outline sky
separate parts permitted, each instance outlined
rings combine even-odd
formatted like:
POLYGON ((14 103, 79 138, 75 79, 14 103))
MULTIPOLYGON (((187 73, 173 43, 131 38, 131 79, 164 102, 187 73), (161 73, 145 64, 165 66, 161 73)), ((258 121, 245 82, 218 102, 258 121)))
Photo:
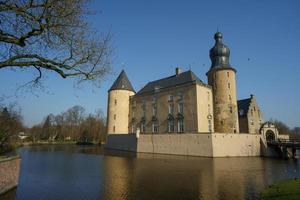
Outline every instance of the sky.
POLYGON ((113 35, 113 72, 104 79, 100 89, 87 84, 80 87, 74 86, 73 80, 63 79, 56 74, 49 72, 43 84, 44 90, 35 89, 34 93, 16 89, 23 83, 32 78, 32 73, 26 72, 16 72, 4 69, 0 69, 0 96, 6 95, 5 104, 15 102, 21 109, 25 125, 30 126, 40 123, 48 113, 58 114, 75 105, 80 105, 86 108, 86 111, 92 113, 98 109, 102 109, 105 115, 107 107, 107 92, 122 69, 124 69, 136 91, 142 88, 147 82, 173 75, 177 66, 184 70, 192 69, 202 81, 207 82, 207 78, 205 74, 210 68, 209 50, 214 44, 213 34, 218 30, 223 33, 223 42, 231 49, 230 63, 237 71, 237 89, 238 99, 248 98, 250 94, 254 94, 261 109, 265 120, 277 119, 282 121, 291 127, 300 126, 300 61, 300 11, 300 1, 252 0, 227 1, 171 0, 125 0, 93 0, 89 6, 96 14, 87 18, 92 28, 98 32, 105 32, 110 31, 113 35))

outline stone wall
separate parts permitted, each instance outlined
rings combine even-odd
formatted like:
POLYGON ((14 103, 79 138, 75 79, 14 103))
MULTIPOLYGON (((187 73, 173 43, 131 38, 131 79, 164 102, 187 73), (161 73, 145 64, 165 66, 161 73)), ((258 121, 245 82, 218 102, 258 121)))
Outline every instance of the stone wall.
POLYGON ((21 158, 19 157, 14 157, 10 158, 0 159, 0 194, 2 194, 13 188, 17 186, 18 184, 19 175, 21 158))
POLYGON ((135 134, 109 134, 107 138, 107 143, 105 144, 105 148, 112 149, 128 151, 136 152, 137 148, 137 139, 135 134))
POLYGON ((260 156, 260 135, 240 134, 222 134, 218 133, 214 134, 186 134, 141 134, 138 140, 134 134, 124 135, 109 135, 108 138, 107 148, 130 151, 136 152, 164 154, 183 155, 193 156, 212 157, 225 157, 248 156, 260 156))
POLYGON ((199 156, 208 157, 212 157, 213 155, 211 139, 211 134, 164 134, 156 135, 150 134, 148 135, 140 135, 138 141, 137 152, 152 153, 167 154, 180 155, 199 156))
POLYGON ((261 155, 260 148, 260 140, 261 136, 257 134, 256 135, 252 134, 227 134, 215 133, 217 134, 212 134, 212 138, 213 152, 214 157, 227 157, 248 156, 259 156, 261 155))

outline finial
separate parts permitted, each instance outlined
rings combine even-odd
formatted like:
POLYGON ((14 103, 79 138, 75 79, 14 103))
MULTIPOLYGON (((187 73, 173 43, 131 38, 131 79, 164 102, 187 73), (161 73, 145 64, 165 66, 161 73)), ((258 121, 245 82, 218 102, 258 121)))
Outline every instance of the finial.
POLYGON ((217 42, 221 42, 222 38, 222 33, 218 31, 218 32, 215 33, 214 38, 216 41, 217 42))

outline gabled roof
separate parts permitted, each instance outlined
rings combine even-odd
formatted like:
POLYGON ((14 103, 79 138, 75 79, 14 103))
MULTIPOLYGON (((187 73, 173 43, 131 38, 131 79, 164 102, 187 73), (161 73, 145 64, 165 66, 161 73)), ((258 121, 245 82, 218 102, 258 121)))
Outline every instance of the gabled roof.
POLYGON ((175 75, 165 78, 150 82, 145 85, 141 90, 137 92, 137 95, 143 94, 144 93, 153 92, 156 90, 158 90, 184 84, 187 83, 195 82, 199 83, 203 83, 190 69, 189 71, 183 72, 177 75, 175 75))
POLYGON ((122 70, 122 71, 111 87, 109 90, 109 91, 114 90, 127 90, 135 92, 135 91, 128 78, 124 70, 122 70))
POLYGON ((247 98, 247 99, 238 100, 237 102, 238 106, 238 111, 243 110, 243 112, 238 112, 240 117, 246 116, 248 112, 250 106, 251 100, 251 98, 247 98))

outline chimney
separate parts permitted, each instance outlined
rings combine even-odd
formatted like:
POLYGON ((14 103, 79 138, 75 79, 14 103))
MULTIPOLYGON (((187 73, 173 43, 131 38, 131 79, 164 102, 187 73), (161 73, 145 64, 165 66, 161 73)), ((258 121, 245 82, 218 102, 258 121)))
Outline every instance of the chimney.
POLYGON ((181 69, 178 67, 177 66, 175 72, 176 70, 176 76, 180 74, 181 73, 181 69))

